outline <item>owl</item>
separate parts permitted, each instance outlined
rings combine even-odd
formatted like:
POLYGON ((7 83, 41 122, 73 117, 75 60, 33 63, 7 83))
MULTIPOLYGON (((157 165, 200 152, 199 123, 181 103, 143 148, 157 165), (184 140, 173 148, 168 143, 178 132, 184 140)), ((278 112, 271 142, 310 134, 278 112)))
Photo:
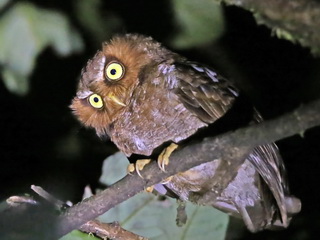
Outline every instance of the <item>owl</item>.
MULTIPOLYGON (((231 82, 219 75, 213 69, 189 60, 182 56, 169 50, 150 37, 134 34, 118 35, 106 42, 82 70, 77 92, 70 106, 74 114, 83 125, 94 129, 99 137, 109 137, 123 153, 130 157, 137 156, 149 159, 174 145, 186 145, 206 135, 220 133, 224 128, 234 129, 240 126, 262 121, 260 116, 231 82)), ((288 226, 292 216, 300 211, 300 200, 290 195, 283 162, 275 144, 267 144, 255 148, 235 171, 224 160, 218 159, 200 165, 185 172, 176 174, 160 184, 155 185, 156 190, 184 201, 190 201, 196 204, 212 206, 238 218, 242 218, 248 229, 253 232, 265 229, 284 228, 288 226), (214 179, 224 169, 226 183, 223 189, 218 189, 214 179)))

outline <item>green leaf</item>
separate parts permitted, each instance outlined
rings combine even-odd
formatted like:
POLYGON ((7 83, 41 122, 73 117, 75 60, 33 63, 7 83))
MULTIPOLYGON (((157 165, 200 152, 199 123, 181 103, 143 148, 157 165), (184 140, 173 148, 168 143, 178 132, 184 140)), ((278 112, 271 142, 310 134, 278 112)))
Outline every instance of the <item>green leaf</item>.
POLYGON ((58 240, 100 240, 100 238, 97 238, 90 234, 84 233, 80 232, 82 231, 75 230, 73 231, 61 238, 58 240))
POLYGON ((104 161, 102 169, 102 174, 99 181, 104 184, 106 185, 110 185, 114 183, 122 178, 127 174, 126 170, 129 163, 128 159, 126 157, 123 153, 119 152, 118 152, 105 159, 104 161))
MULTIPOLYGON (((140 193, 113 208, 98 218, 103 222, 110 222, 119 221, 123 228, 145 237, 152 239, 159 240, 200 239, 204 240, 209 239, 221 240, 225 238, 226 229, 228 224, 228 216, 225 214, 211 207, 205 206, 199 206, 188 203, 186 209, 188 219, 186 225, 179 227, 176 224, 176 211, 177 205, 176 200, 170 198, 160 201, 155 195, 146 193, 140 193)), ((124 154, 119 152, 109 157, 104 161, 103 168, 103 173, 100 179, 102 183, 109 185, 126 175, 126 169, 128 161, 124 154)))
POLYGON ((94 41, 97 45, 101 46, 101 42, 105 41, 111 37, 112 33, 116 32, 121 27, 122 21, 114 12, 106 10, 102 5, 104 1, 100 0, 78 0, 74 2, 75 12, 80 24, 84 27, 84 29, 90 33, 90 40, 94 41))
POLYGON ((36 58, 43 49, 50 46, 60 55, 64 56, 79 51, 83 48, 83 43, 78 33, 73 29, 64 15, 55 11, 45 10, 37 7, 30 3, 21 2, 16 4, 3 14, 0 20, 0 64, 2 65, 1 74, 5 84, 9 90, 17 94, 22 95, 27 94, 29 85, 28 80, 34 68, 36 58))
POLYGON ((28 78, 29 77, 20 74, 14 71, 9 68, 4 68, 1 73, 5 86, 7 87, 9 91, 14 92, 20 95, 23 95, 27 93, 29 89, 28 78))
POLYGON ((0 10, 8 3, 12 0, 0 0, 0 10))
POLYGON ((141 193, 114 207, 98 219, 104 222, 108 222, 119 221, 122 227, 127 230, 131 231, 142 236, 147 237, 153 240, 169 240, 174 239, 178 240, 199 239, 205 240, 208 239, 223 240, 225 237, 226 230, 228 223, 228 216, 225 214, 211 207, 205 206, 199 206, 188 203, 187 204, 186 210, 188 218, 187 222, 184 226, 180 227, 177 226, 175 221, 177 204, 174 199, 167 199, 163 201, 157 200, 157 197, 151 194, 141 193))
POLYGON ((76 52, 80 52, 83 48, 83 42, 79 34, 71 27, 69 22, 67 18, 62 14, 54 11, 42 10, 39 14, 39 23, 35 24, 38 29, 39 38, 42 38, 43 42, 52 47, 56 52, 58 54, 62 56, 66 56, 72 53, 76 52))
POLYGON ((178 29, 177 33, 171 41, 171 45, 176 48, 188 48, 201 45, 215 40, 223 34, 224 30, 224 19, 221 5, 211 0, 172 0, 176 21, 176 25, 178 29))

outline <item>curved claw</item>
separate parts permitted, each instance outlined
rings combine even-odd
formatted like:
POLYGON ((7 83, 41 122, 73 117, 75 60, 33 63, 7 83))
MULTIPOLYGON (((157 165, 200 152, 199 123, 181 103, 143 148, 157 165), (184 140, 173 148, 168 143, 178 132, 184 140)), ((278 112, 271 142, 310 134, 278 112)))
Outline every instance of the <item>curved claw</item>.
POLYGON ((177 144, 173 143, 171 143, 168 147, 164 149, 158 157, 158 165, 161 171, 165 172, 165 166, 169 164, 169 158, 172 153, 178 146, 177 144))
POLYGON ((140 172, 140 170, 142 170, 144 166, 139 166, 136 162, 136 168, 135 169, 140 178, 144 179, 143 178, 143 177, 140 172))
POLYGON ((137 172, 138 176, 139 175, 142 179, 143 177, 140 172, 142 169, 143 171, 144 166, 148 164, 151 160, 152 159, 140 159, 142 160, 137 160, 135 164, 134 163, 130 163, 127 168, 127 174, 130 174, 131 175, 134 171, 137 172))
POLYGON ((165 165, 164 167, 165 163, 165 159, 164 161, 163 157, 166 150, 165 148, 158 157, 158 162, 157 160, 158 166, 159 167, 161 171, 165 172, 165 165))
POLYGON ((143 177, 140 172, 142 169, 143 171, 144 166, 148 164, 151 160, 152 159, 140 159, 142 160, 137 160, 135 164, 132 163, 128 165, 127 169, 127 173, 130 174, 131 174, 135 171, 142 179, 143 177))

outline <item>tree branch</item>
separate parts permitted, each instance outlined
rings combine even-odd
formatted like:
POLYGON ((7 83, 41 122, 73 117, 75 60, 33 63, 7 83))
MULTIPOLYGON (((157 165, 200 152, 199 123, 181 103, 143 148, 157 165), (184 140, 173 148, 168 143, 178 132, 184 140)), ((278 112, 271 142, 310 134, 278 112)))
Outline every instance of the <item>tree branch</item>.
POLYGON ((261 23, 266 25, 272 29, 278 36, 294 42, 297 41, 303 46, 310 47, 313 53, 320 54, 320 3, 315 0, 269 0, 265 1, 255 0, 223 0, 225 3, 238 6, 253 12, 259 25, 261 23))
POLYGON ((147 165, 142 172, 144 179, 142 179, 136 174, 132 175, 128 175, 105 190, 75 205, 67 210, 59 219, 57 229, 57 237, 62 236, 74 229, 76 229, 90 220, 94 219, 111 208, 142 191, 147 187, 158 183, 162 180, 170 176, 187 170, 202 163, 208 162, 214 159, 226 159, 235 163, 243 160, 243 156, 256 146, 276 141, 293 135, 297 133, 302 133, 307 129, 320 125, 320 100, 318 100, 303 106, 290 113, 276 119, 268 121, 221 135, 213 138, 208 138, 199 143, 191 145, 173 152, 170 158, 170 163, 167 172, 161 172, 158 167, 155 161, 147 165))
POLYGON ((147 238, 137 235, 133 233, 122 228, 121 227, 118 222, 110 223, 102 223, 96 220, 93 221, 91 220, 82 225, 79 230, 89 233, 93 233, 99 237, 103 239, 109 238, 115 240, 129 240, 127 239, 134 240, 148 240, 147 238))

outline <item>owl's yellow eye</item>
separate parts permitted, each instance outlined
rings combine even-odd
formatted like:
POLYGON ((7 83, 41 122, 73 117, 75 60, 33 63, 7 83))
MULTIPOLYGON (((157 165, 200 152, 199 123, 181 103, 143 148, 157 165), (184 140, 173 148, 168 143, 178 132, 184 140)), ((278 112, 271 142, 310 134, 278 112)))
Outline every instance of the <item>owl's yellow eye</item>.
POLYGON ((100 96, 97 94, 91 94, 93 95, 89 96, 88 100, 91 106, 95 108, 99 109, 103 107, 103 102, 101 96, 100 96))
POLYGON ((120 63, 116 62, 112 62, 108 64, 105 69, 105 74, 108 79, 114 81, 120 80, 123 76, 125 71, 124 66, 120 63))

